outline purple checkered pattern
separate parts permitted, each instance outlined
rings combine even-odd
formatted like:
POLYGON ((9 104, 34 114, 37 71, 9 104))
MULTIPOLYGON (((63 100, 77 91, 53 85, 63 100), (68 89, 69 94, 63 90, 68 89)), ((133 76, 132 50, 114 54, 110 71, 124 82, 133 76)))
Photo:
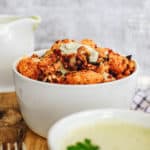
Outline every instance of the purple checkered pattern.
POLYGON ((137 91, 134 98, 133 97, 133 102, 131 106, 131 109, 144 111, 145 112, 150 113, 150 89, 145 89, 147 90, 137 90, 137 91))

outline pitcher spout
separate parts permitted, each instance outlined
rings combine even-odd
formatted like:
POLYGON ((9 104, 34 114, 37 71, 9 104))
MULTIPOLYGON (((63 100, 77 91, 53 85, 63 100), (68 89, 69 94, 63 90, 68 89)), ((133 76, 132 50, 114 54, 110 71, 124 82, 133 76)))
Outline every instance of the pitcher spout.
POLYGON ((39 16, 30 16, 32 17, 28 17, 32 20, 32 26, 33 24, 32 28, 34 32, 35 31, 41 22, 41 17, 39 16))

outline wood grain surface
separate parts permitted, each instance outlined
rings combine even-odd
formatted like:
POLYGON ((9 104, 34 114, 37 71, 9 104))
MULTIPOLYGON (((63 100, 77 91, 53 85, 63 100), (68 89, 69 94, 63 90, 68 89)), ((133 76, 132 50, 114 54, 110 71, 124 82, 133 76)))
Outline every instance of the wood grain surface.
MULTIPOLYGON (((28 128, 24 141, 25 145, 27 150, 48 150, 48 148, 46 139, 43 138, 39 136, 34 133, 29 129, 28 128)), ((16 99, 16 95, 13 91, 13 93, 0 93, 0 109, 1 107, 4 108, 18 108, 19 106, 16 99)))

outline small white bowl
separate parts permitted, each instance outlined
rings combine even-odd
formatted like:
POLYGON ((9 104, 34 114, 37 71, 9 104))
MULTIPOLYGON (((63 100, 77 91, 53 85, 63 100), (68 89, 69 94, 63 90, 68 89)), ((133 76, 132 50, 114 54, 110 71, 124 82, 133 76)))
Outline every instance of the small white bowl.
MULTIPOLYGON (((129 109, 131 102, 133 96, 136 88, 137 77, 138 71, 138 64, 134 73, 127 77, 122 79, 111 82, 97 84, 85 85, 67 85, 48 83, 33 80, 22 75, 17 71, 16 67, 18 63, 21 58, 20 58, 13 64, 13 70, 15 85, 16 93, 18 97, 21 111, 26 122, 30 128, 41 136, 46 137, 49 127, 59 119, 69 114, 80 111, 88 109, 109 108, 122 108, 129 109)), ((34 53, 40 55, 44 54, 45 50, 42 50, 34 53)), ((29 54, 30 57, 33 54, 29 54)))
POLYGON ((143 112, 132 111, 130 110, 111 109, 110 109, 101 109, 97 110, 93 110, 85 111, 73 114, 62 119, 54 124, 50 129, 48 133, 48 144, 50 149, 53 150, 60 150, 62 145, 62 140, 66 138, 67 133, 75 129, 87 124, 99 121, 105 121, 109 120, 122 121, 126 123, 128 123, 142 126, 148 128, 150 128, 150 115, 143 112))

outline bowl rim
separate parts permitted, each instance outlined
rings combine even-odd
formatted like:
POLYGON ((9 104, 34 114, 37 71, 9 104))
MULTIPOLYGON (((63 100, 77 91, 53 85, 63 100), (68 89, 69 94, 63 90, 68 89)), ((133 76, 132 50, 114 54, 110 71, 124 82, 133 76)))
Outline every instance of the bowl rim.
POLYGON ((130 75, 124 78, 116 80, 109 82, 98 83, 90 84, 79 84, 81 85, 75 84, 66 84, 50 83, 44 82, 36 80, 34 80, 22 75, 22 74, 17 71, 17 65, 20 60, 25 57, 30 56, 33 54, 36 54, 41 55, 48 50, 50 49, 46 48, 48 49, 44 48, 46 49, 40 49, 36 51, 31 52, 23 56, 22 56, 15 60, 12 66, 12 69, 15 74, 24 80, 29 81, 33 83, 46 86, 51 86, 62 87, 66 88, 64 87, 71 87, 69 88, 76 87, 93 87, 97 86, 112 85, 116 83, 120 83, 134 77, 138 74, 139 70, 139 65, 136 60, 135 58, 134 60, 136 63, 136 68, 134 72, 130 75))
MULTIPOLYGON (((88 117, 88 115, 90 115, 89 118, 93 118, 94 119, 93 115, 95 114, 96 118, 98 116, 96 115, 103 113, 103 117, 102 114, 100 118, 103 118, 104 114, 110 113, 111 114, 110 116, 117 114, 121 116, 122 115, 133 115, 136 116, 137 120, 138 118, 139 120, 139 126, 144 127, 144 125, 140 124, 143 121, 140 121, 141 118, 145 119, 149 118, 148 122, 149 121, 150 123, 150 114, 149 114, 145 112, 132 110, 126 109, 118 109, 108 108, 104 108, 102 109, 92 109, 78 112, 74 113, 71 114, 67 116, 62 118, 54 123, 54 125, 50 128, 49 128, 47 136, 48 146, 55 150, 55 144, 56 146, 55 139, 56 139, 55 136, 57 137, 57 135, 55 135, 59 132, 60 134, 62 130, 60 131, 59 127, 61 127, 63 126, 65 122, 69 122, 69 121, 74 119, 75 120, 79 118, 88 117)), ((131 123, 132 121, 130 122, 130 119, 127 118, 127 121, 124 121, 130 124, 137 125, 138 125, 138 123, 131 123)), ((64 132, 68 127, 70 126, 66 127, 65 126, 64 132)), ((119 120, 125 120, 123 119, 116 119, 119 120)), ((150 127, 150 126, 148 126, 148 130, 150 127)), ((134 116, 130 117, 132 118, 134 116)), ((72 126, 72 125, 73 124, 69 125, 72 126)), ((91 120, 93 119, 89 119, 91 120)))

